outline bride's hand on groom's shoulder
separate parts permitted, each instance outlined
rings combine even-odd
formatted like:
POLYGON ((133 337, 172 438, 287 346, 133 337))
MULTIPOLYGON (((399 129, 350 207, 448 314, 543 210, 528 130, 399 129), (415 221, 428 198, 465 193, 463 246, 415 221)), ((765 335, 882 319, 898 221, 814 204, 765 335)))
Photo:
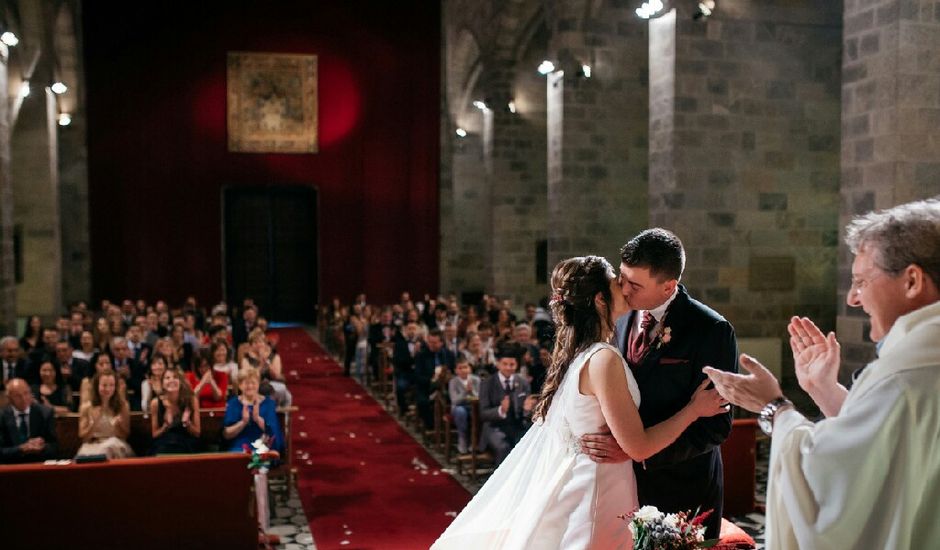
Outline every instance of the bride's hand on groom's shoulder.
POLYGON ((698 417, 708 417, 717 415, 727 413, 729 409, 729 403, 720 395, 716 389, 708 389, 707 387, 712 381, 707 377, 698 387, 692 397, 689 406, 698 417))
POLYGON ((599 463, 619 463, 631 460, 630 456, 622 450, 605 425, 602 432, 595 434, 587 434, 582 436, 580 442, 582 452, 586 455, 593 461, 599 463))

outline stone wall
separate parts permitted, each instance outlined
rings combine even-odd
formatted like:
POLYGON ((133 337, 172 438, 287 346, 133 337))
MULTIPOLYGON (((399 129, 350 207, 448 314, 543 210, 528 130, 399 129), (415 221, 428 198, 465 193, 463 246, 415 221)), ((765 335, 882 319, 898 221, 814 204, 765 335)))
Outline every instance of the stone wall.
POLYGON ((775 9, 772 2, 723 2, 709 19, 696 21, 683 8, 650 22, 651 89, 650 146, 650 223, 673 229, 687 246, 688 262, 684 281, 692 293, 725 315, 734 324, 740 337, 785 337, 788 318, 796 314, 810 316, 827 329, 834 328, 839 175, 839 123, 840 11, 775 9))
POLYGON ((548 84, 548 96, 555 98, 550 107, 549 145, 550 166, 548 179, 549 223, 548 257, 550 266, 567 257, 589 254, 606 256, 614 266, 619 265, 619 249, 629 238, 647 225, 647 73, 647 31, 645 22, 636 17, 632 6, 619 2, 603 2, 595 4, 599 8, 586 11, 577 2, 555 4, 550 53, 564 76, 552 75, 548 84), (589 79, 583 72, 582 65, 591 67, 589 79))
MULTIPOLYGON (((864 2, 847 0, 845 4, 842 94, 842 174, 840 226, 844 226, 854 215, 940 194, 940 3, 916 0, 864 2)), ((845 296, 850 286, 852 255, 842 243, 839 258, 839 308, 838 332, 843 351, 843 379, 874 357, 874 347, 870 340, 868 317, 862 310, 845 306, 845 296)))
POLYGON ((4 47, 0 47, 3 53, 0 57, 0 334, 12 334, 15 328, 16 308, 14 245, 13 188, 10 172, 10 136, 8 82, 8 64, 9 58, 4 47))

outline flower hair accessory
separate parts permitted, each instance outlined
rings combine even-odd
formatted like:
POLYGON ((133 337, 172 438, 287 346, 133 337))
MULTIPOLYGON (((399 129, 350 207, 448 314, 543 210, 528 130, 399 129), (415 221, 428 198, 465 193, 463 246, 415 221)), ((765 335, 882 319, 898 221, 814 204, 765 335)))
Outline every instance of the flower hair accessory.
POLYGON ((564 297, 561 292, 560 290, 555 290, 555 291, 552 295, 550 300, 552 304, 564 301, 564 297))

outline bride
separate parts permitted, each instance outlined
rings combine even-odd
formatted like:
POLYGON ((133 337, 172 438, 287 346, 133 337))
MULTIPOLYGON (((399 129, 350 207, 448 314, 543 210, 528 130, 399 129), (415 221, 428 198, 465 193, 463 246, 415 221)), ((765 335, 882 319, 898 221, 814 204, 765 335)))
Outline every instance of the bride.
POLYGON ((535 424, 433 546, 432 550, 476 548, 499 549, 631 549, 633 544, 627 521, 618 517, 638 507, 632 461, 599 465, 580 452, 579 437, 609 429, 621 448, 635 460, 643 460, 670 445, 696 418, 725 413, 725 403, 715 390, 706 390, 707 380, 697 389, 688 405, 672 417, 645 430, 638 413, 640 398, 637 384, 618 350, 607 343, 613 332, 615 319, 626 312, 626 305, 611 266, 603 257, 587 256, 563 260, 554 269, 551 279, 553 294, 551 308, 557 329, 552 363, 533 416, 535 424))

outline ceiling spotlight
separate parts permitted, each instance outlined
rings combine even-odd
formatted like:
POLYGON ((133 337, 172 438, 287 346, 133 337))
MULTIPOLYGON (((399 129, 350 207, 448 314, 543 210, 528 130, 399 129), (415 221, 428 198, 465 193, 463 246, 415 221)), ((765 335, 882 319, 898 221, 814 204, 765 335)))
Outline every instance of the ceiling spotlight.
POLYGON ((61 82, 62 81, 58 81, 52 84, 51 89, 54 93, 59 95, 64 94, 68 90, 68 86, 61 82))
POLYGON ((17 45, 19 41, 15 34, 9 31, 0 34, 0 42, 8 46, 12 47, 17 45))
POLYGON ((544 60, 537 68, 538 72, 543 75, 547 75, 555 71, 555 66, 552 62, 548 60, 544 60))
POLYGON ((67 113, 61 113, 58 118, 58 126, 69 126, 72 120, 71 116, 67 113))
POLYGON ((467 132, 465 129, 461 128, 457 128, 456 131, 456 135, 461 138, 463 138, 467 136, 467 132))
POLYGON ((475 100, 472 105, 482 111, 484 111, 488 108, 485 102, 481 100, 475 100))
POLYGON ((641 18, 648 19, 655 15, 663 9, 664 5, 661 0, 649 0, 648 2, 644 2, 641 6, 635 10, 636 14, 641 18))
POLYGON ((581 75, 585 78, 591 78, 592 71, 591 66, 584 64, 582 64, 581 69, 581 75))
POLYGON ((28 81, 24 81, 20 86, 19 93, 20 98, 27 98, 30 94, 30 86, 28 81))
POLYGON ((514 114, 517 112, 516 107, 514 100, 510 100, 508 104, 508 106, 509 112, 514 114))

